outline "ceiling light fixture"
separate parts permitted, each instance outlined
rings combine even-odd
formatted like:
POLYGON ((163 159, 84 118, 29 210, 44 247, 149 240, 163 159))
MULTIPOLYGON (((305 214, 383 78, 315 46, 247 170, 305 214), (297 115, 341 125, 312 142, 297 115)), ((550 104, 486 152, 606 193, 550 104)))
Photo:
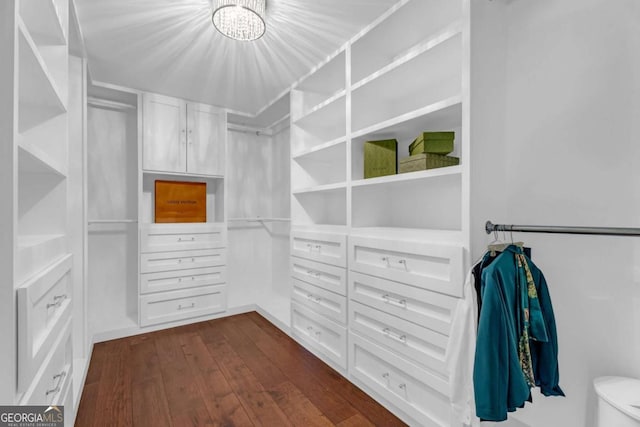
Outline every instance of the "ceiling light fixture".
POLYGON ((266 0, 214 0, 214 8, 212 19, 214 25, 219 32, 228 37, 236 40, 249 41, 255 40, 259 38, 264 34, 266 27, 264 19, 266 4, 266 0))

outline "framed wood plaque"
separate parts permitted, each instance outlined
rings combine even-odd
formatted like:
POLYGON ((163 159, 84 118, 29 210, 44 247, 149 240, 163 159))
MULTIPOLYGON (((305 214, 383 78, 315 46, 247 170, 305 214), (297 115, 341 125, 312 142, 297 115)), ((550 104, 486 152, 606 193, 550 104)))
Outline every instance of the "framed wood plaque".
POLYGON ((176 223, 199 222, 206 222, 207 218, 206 213, 206 182, 192 182, 155 180, 155 223, 176 223))

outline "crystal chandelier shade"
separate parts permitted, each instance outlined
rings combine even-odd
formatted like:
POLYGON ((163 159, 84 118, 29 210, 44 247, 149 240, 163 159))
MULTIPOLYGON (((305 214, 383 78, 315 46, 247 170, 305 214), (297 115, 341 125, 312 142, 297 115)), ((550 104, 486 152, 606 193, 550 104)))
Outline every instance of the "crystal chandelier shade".
POLYGON ((266 3, 266 0, 214 0, 214 8, 212 19, 214 26, 224 35, 235 40, 250 41, 260 38, 264 33, 266 28, 264 19, 266 3))

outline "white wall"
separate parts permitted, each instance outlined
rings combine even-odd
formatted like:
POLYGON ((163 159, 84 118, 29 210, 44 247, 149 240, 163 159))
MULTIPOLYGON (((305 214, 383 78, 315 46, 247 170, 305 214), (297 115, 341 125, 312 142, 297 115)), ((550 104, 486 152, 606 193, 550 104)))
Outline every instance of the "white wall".
MULTIPOLYGON (((137 219, 137 129, 135 112, 90 107, 87 112, 87 212, 88 220, 105 219, 110 220, 137 219)), ((137 326, 138 274, 137 224, 98 224, 88 227, 88 305, 90 309, 88 313, 89 332, 93 335, 102 332, 137 326)))
MULTIPOLYGON (((229 219, 240 218, 271 217, 272 209, 271 197, 272 185, 271 137, 259 136, 254 133, 229 131, 227 150, 227 214, 229 219)), ((268 228, 259 223, 230 222, 228 234, 228 260, 227 264, 228 290, 228 307, 236 307, 256 303, 259 293, 270 287, 272 254, 271 249, 271 240, 268 228)))
MULTIPOLYGON (((272 192, 273 216, 279 218, 290 218, 290 133, 288 127, 273 134, 272 154, 273 162, 273 185, 272 192)), ((289 247, 290 222, 273 223, 272 234, 272 289, 277 295, 288 299, 290 295, 289 247)))
MULTIPOLYGON (((500 17, 495 29, 485 28, 478 21, 476 29, 485 34, 485 46, 475 52, 472 67, 494 69, 498 77, 503 77, 503 88, 488 71, 477 76, 473 108, 484 104, 496 109, 478 113, 482 119, 494 121, 492 131, 485 130, 472 136, 474 167, 472 189, 473 227, 477 228, 487 219, 522 224, 640 227, 640 54, 640 7, 635 0, 544 0, 532 1, 514 0, 482 7, 500 17), (499 155, 484 157, 480 152, 486 147, 499 155), (493 61, 481 66, 483 49, 493 61), (481 181, 483 176, 494 179, 504 177, 503 182, 481 181), (493 87, 497 96, 491 99, 493 87)), ((504 426, 571 427, 593 426, 596 399, 591 380, 602 375, 640 376, 640 238, 522 234, 517 236, 533 248, 533 260, 544 272, 548 280, 557 322, 559 341, 560 382, 567 398, 546 398, 534 393, 534 403, 516 412, 504 426)), ((477 257, 480 246, 476 238, 472 258, 477 257)), ((482 242, 492 239, 483 235, 482 242)))

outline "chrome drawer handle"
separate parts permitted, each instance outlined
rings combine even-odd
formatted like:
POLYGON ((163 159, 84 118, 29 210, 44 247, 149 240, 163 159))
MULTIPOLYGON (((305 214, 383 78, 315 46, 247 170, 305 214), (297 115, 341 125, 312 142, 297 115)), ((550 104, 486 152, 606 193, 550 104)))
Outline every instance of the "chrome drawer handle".
POLYGON ((382 331, 385 336, 403 344, 406 344, 406 335, 397 335, 393 334, 391 330, 388 328, 384 328, 382 331))
POLYGON ((396 306, 402 308, 406 309, 407 308, 407 304, 405 299, 399 300, 394 299, 389 296, 391 295, 386 294, 382 296, 383 301, 388 304, 396 306))
POLYGON ((46 309, 48 309, 52 307, 59 307, 62 303, 67 297, 66 293, 62 295, 54 296, 53 299, 53 303, 49 303, 46 305, 46 309))
POLYGON ((388 379, 389 377, 389 373, 384 373, 382 376, 383 378, 388 379))
POLYGON ((406 391, 406 384, 404 383, 400 384, 397 386, 401 389, 406 391))
POLYGON ((178 310, 188 309, 190 308, 194 308, 195 306, 195 302, 192 302, 194 303, 190 303, 192 304, 188 306, 182 306, 181 303, 178 307, 178 310))
POLYGON ((48 394, 56 393, 60 391, 61 384, 66 375, 66 371, 63 371, 59 374, 57 374, 53 376, 53 380, 57 380, 56 386, 52 389, 46 391, 46 396, 50 395, 48 394))
POLYGON ((311 331, 314 329, 312 328, 314 327, 310 326, 306 328, 308 329, 307 330, 311 331))

